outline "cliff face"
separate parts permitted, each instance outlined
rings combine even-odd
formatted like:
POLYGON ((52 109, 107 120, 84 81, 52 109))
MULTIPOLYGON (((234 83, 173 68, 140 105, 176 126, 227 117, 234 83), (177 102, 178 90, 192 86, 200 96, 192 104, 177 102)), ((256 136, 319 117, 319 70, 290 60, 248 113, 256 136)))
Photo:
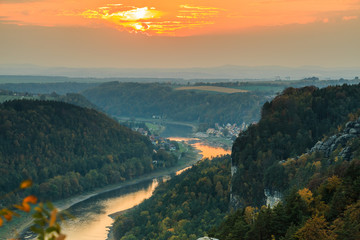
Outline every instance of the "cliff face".
POLYGON ((318 152, 316 151, 324 153, 324 157, 329 157, 333 151, 334 152, 338 147, 341 147, 341 151, 339 152, 338 157, 340 157, 344 159, 345 160, 350 161, 352 157, 352 153, 351 149, 347 144, 350 140, 356 138, 360 136, 360 119, 359 117, 356 121, 348 122, 346 123, 345 128, 342 132, 335 135, 333 135, 324 141, 318 141, 315 145, 309 152, 309 153, 318 152))

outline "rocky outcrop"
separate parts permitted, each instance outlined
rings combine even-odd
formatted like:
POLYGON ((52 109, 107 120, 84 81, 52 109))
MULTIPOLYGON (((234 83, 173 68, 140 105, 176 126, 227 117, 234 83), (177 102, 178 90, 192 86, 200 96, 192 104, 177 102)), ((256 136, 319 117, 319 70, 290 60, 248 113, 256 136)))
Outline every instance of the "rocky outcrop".
POLYGON ((327 139, 328 140, 322 141, 318 141, 314 146, 309 152, 309 153, 313 153, 314 152, 319 151, 324 153, 325 157, 329 157, 333 151, 337 149, 339 146, 343 148, 338 155, 340 157, 346 160, 351 160, 351 149, 347 146, 346 145, 348 142, 350 140, 357 137, 360 137, 360 118, 355 121, 346 123, 345 128, 342 132, 332 136, 327 139))
POLYGON ((270 206, 272 208, 276 206, 281 200, 283 196, 281 192, 277 191, 270 191, 269 189, 265 189, 264 192, 264 194, 266 198, 266 206, 270 206))

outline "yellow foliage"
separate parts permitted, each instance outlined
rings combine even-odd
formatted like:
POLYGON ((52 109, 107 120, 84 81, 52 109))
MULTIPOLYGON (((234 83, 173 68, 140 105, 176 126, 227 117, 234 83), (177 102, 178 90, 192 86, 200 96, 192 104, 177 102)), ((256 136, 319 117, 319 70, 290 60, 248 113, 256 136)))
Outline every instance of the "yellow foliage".
POLYGON ((283 163, 281 164, 284 166, 294 165, 296 162, 294 158, 289 158, 283 163))
POLYGON ((313 217, 307 220, 304 226, 297 231, 295 235, 297 239, 316 240, 335 240, 336 238, 336 234, 327 226, 330 225, 326 221, 324 217, 325 216, 313 216, 313 217))
POLYGON ((49 224, 50 227, 52 227, 56 221, 57 213, 58 213, 57 209, 53 209, 51 213, 49 224))
POLYGON ((245 214, 245 221, 249 224, 253 223, 255 220, 256 213, 255 212, 256 209, 250 206, 247 206, 245 209, 244 216, 245 214))
POLYGON ((301 197, 308 205, 314 200, 312 192, 307 188, 306 188, 299 190, 298 193, 301 197))
POLYGON ((313 166, 315 166, 316 170, 319 170, 321 166, 321 162, 319 161, 317 161, 313 163, 313 166))
POLYGON ((297 160, 298 164, 299 162, 303 167, 305 164, 308 160, 309 155, 307 154, 302 154, 297 160))
POLYGON ((327 189, 331 190, 335 190, 341 183, 342 182, 340 178, 335 175, 333 176, 328 178, 327 181, 328 182, 326 186, 327 189))
POLYGON ((23 189, 27 188, 31 186, 32 186, 32 180, 27 180, 23 181, 20 185, 20 188, 23 189))
POLYGON ((34 196, 32 195, 25 197, 22 203, 22 205, 15 205, 13 206, 20 210, 27 212, 28 212, 30 211, 30 207, 29 203, 36 204, 37 200, 38 199, 34 196))

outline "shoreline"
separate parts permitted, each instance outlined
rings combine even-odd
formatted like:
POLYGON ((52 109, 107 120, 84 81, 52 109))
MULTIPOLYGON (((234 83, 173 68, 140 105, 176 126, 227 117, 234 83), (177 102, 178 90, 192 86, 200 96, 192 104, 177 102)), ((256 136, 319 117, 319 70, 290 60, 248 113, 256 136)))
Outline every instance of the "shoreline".
MULTIPOLYGON (((56 208, 60 211, 64 211, 74 205, 95 196, 111 191, 129 186, 156 178, 165 176, 167 175, 176 174, 176 172, 192 165, 201 160, 202 156, 200 155, 198 150, 192 149, 193 155, 189 157, 189 159, 182 161, 180 159, 177 165, 169 168, 163 169, 149 173, 143 175, 133 179, 123 182, 102 187, 85 193, 79 194, 69 198, 57 201, 53 203, 56 208)), ((12 224, 12 222, 8 223, 7 229, 2 229, 6 231, 2 234, 0 234, 0 239, 10 239, 19 235, 26 229, 30 227, 32 223, 32 220, 28 214, 17 219, 17 221, 12 224)), ((113 226, 109 226, 110 229, 113 226)))

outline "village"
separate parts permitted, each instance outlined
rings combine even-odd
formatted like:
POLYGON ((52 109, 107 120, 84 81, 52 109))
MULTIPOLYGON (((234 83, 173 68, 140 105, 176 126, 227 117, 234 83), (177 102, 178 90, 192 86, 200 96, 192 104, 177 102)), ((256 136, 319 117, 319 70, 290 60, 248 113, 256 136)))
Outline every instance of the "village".
MULTIPOLYGON (((248 125, 244 121, 241 125, 233 124, 228 123, 221 125, 216 123, 214 127, 206 129, 206 131, 197 131, 192 134, 192 137, 207 143, 209 145, 216 147, 221 147, 225 149, 230 149, 233 142, 239 134, 241 132, 247 129, 248 125)), ((167 151, 175 151, 179 149, 178 143, 175 141, 171 141, 168 139, 160 136, 159 132, 151 133, 149 129, 144 124, 143 127, 135 126, 131 126, 132 130, 136 131, 143 135, 148 137, 157 150, 159 149, 163 149, 167 151)))

